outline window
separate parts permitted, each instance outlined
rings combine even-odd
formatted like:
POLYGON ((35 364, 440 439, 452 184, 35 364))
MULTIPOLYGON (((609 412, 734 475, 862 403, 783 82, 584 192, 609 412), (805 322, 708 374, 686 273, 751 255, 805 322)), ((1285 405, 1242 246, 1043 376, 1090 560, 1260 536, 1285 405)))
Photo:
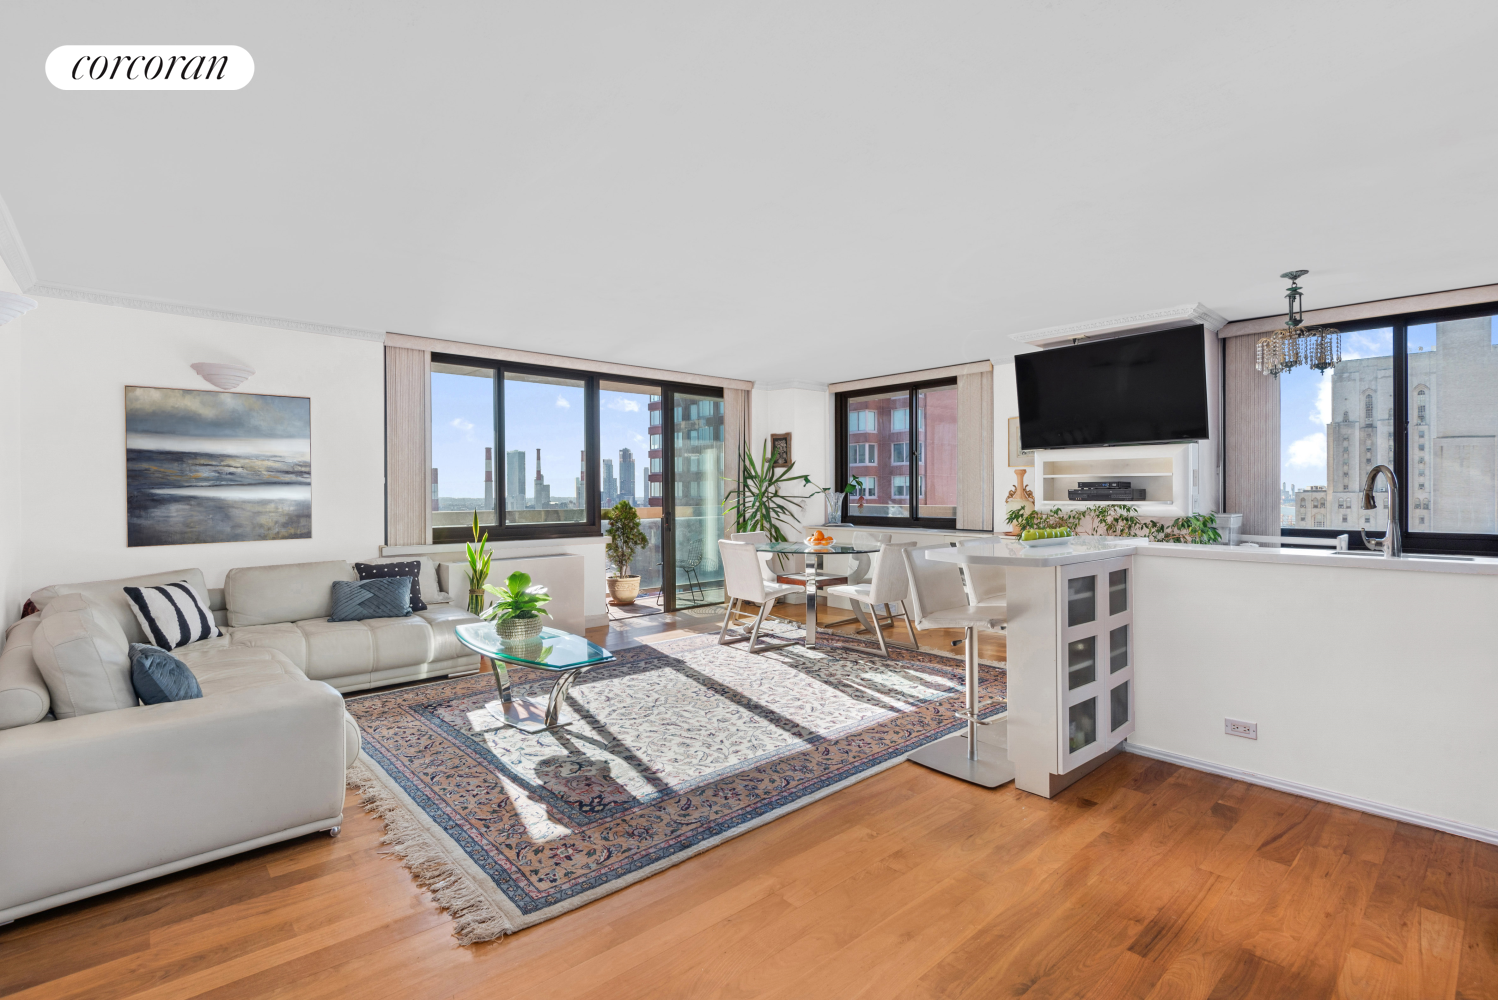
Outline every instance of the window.
MULTIPOLYGON (((432 542, 468 541, 474 510, 494 541, 600 534, 603 509, 625 499, 640 509, 649 543, 635 561, 648 589, 662 586, 664 497, 681 496, 686 502, 669 509, 676 520, 676 557, 685 558, 686 538, 695 527, 705 552, 708 524, 688 524, 688 507, 713 506, 721 523, 723 401, 710 391, 686 386, 641 385, 591 373, 440 354, 431 355, 432 542), (682 414, 679 420, 662 419, 668 414, 682 414)), ((714 551, 700 558, 694 577, 707 591, 720 575, 714 551)))
POLYGON ((1339 501, 1332 506, 1357 511, 1353 523, 1379 533, 1387 528, 1389 502, 1399 506, 1409 552, 1498 553, 1498 458, 1492 428, 1498 424, 1498 348, 1493 327, 1498 308, 1491 304, 1440 313, 1417 314, 1343 327, 1343 362, 1323 375, 1305 367, 1281 374, 1281 471, 1287 480, 1299 474, 1311 480, 1319 469, 1336 470, 1327 488, 1339 501), (1370 472, 1380 464, 1397 470, 1399 491, 1391 496, 1380 477, 1381 502, 1374 511, 1361 510, 1361 491, 1370 472), (1362 412, 1361 424, 1348 422, 1349 410, 1362 412), (1335 459, 1324 442, 1334 441, 1340 454, 1335 459))
POLYGON ((837 415, 842 446, 837 453, 840 461, 836 474, 839 485, 857 478, 863 485, 851 495, 845 518, 854 523, 954 528, 956 524, 957 468, 957 381, 950 378, 837 395, 837 415), (888 476, 887 493, 879 493, 879 479, 888 476))

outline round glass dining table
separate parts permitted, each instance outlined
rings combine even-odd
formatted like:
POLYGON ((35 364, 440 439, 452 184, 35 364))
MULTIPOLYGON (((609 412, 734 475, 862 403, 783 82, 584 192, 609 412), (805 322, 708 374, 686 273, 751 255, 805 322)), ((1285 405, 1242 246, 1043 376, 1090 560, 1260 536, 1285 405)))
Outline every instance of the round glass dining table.
MULTIPOLYGON (((807 597, 807 607, 805 631, 805 646, 812 647, 816 646, 818 591, 823 587, 847 583, 847 575, 825 571, 824 558, 829 555, 849 556, 879 552, 878 542, 862 543, 838 543, 816 546, 803 542, 767 542, 756 544, 756 551, 786 555, 800 555, 813 558, 813 567, 799 573, 778 573, 779 580, 804 586, 807 597)), ((854 615, 866 630, 872 631, 872 626, 856 601, 852 602, 854 615)))

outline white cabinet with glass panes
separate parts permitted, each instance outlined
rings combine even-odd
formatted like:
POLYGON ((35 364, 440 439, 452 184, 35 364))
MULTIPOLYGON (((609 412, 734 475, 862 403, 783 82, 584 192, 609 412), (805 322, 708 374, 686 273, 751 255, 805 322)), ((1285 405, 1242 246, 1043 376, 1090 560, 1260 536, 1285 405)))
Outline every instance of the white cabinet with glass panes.
POLYGON ((1058 546, 1027 547, 1009 538, 965 542, 946 550, 931 549, 929 559, 966 566, 1003 567, 1007 613, 1005 648, 1006 717, 981 738, 1003 744, 1019 789, 1050 798, 1118 752, 1135 727, 1133 569, 1137 540, 1077 536, 1058 546))
POLYGON ((1057 774, 1063 774, 1111 749, 1133 731, 1133 672, 1131 638, 1132 615, 1130 585, 1131 561, 1130 557, 1063 567, 1058 574, 1058 602, 1063 611, 1064 619, 1059 691, 1057 774))

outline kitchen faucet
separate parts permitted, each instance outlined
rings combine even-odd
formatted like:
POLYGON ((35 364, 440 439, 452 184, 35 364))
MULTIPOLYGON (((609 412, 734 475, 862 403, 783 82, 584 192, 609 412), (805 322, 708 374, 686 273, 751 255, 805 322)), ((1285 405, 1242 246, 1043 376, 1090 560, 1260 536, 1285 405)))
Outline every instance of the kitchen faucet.
POLYGON ((1363 542, 1368 549, 1381 552, 1387 558, 1397 558, 1403 556, 1399 516, 1400 497, 1397 477, 1389 466, 1381 464, 1370 470, 1364 485, 1362 506, 1364 510, 1375 510, 1377 505, 1374 493, 1374 486, 1378 476, 1382 472, 1388 480, 1388 525, 1383 540, 1369 540, 1366 529, 1360 528, 1363 542))

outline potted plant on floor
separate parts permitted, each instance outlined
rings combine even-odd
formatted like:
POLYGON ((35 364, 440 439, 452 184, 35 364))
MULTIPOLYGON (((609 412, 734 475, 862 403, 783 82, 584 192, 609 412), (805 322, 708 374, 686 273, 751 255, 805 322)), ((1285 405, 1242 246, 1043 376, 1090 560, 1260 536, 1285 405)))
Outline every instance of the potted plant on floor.
POLYGON ((498 634, 504 642, 523 642, 538 637, 542 628, 541 616, 550 616, 541 606, 552 600, 545 586, 532 586, 530 576, 518 570, 509 576, 503 589, 486 584, 483 589, 495 597, 495 602, 481 614, 482 619, 495 621, 498 634))
POLYGON ((791 508, 790 501, 809 499, 809 495, 788 494, 784 489, 794 484, 812 487, 810 476, 793 474, 794 463, 777 469, 766 445, 758 463, 745 449, 742 453, 738 480, 726 480, 732 484, 725 497, 723 506, 735 532, 764 531, 774 543, 788 540, 783 525, 794 529, 799 510, 791 508))
POLYGON ((633 603, 639 595, 641 577, 629 574, 630 564, 635 553, 650 542, 641 528, 638 514, 633 504, 626 500, 621 500, 602 515, 608 520, 606 554, 615 571, 606 578, 609 594, 615 604, 633 603))
POLYGON ((473 542, 466 545, 470 583, 467 609, 470 614, 481 615, 484 609, 484 593, 491 565, 492 554, 487 551, 487 531, 481 532, 479 514, 476 509, 473 513, 472 529, 473 542))

